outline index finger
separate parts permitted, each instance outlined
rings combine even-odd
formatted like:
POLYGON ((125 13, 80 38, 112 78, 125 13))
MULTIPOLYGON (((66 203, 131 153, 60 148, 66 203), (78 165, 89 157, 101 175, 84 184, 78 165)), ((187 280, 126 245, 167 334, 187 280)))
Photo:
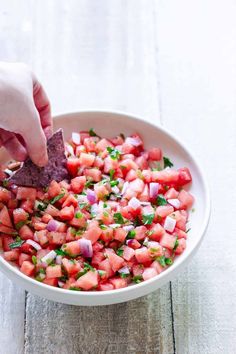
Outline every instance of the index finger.
POLYGON ((33 96, 35 105, 39 113, 41 124, 46 137, 49 138, 52 134, 52 121, 50 103, 46 93, 43 87, 40 82, 39 82, 35 76, 33 76, 33 96))

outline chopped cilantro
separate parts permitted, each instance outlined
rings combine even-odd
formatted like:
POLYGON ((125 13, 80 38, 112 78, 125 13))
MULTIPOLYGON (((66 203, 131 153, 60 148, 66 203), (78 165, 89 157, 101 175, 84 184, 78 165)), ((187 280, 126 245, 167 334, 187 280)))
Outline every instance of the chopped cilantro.
POLYGON ((139 178, 143 180, 144 178, 142 173, 141 170, 138 169, 136 172, 138 178, 139 178))
POLYGON ((68 254, 66 252, 61 249, 55 249, 55 251, 57 255, 65 256, 68 254))
POLYGON ((174 166, 172 162, 171 162, 169 158, 164 156, 163 158, 164 164, 164 168, 169 167, 173 167, 174 166))
POLYGON ((120 165, 120 168, 123 170, 127 168, 126 166, 122 165, 120 165))
POLYGON ((160 195, 157 196, 157 205, 160 206, 167 205, 167 201, 164 196, 160 194, 160 195))
POLYGON ((121 154, 122 153, 118 150, 114 148, 108 146, 107 149, 108 152, 110 156, 113 160, 115 160, 119 159, 119 158, 121 154))
POLYGON ((81 288, 73 286, 72 286, 68 289, 70 290, 77 291, 81 291, 81 288))
POLYGON ((179 244, 179 242, 177 238, 173 249, 175 251, 179 244))
POLYGON ((112 180, 114 176, 115 172, 114 168, 113 170, 112 168, 109 172, 110 178, 112 180))
POLYGON ((153 235, 154 231, 155 230, 148 230, 147 232, 146 230, 146 235, 149 236, 153 235))
POLYGON ((19 221, 15 226, 18 231, 22 226, 24 226, 25 224, 29 224, 31 222, 28 220, 24 220, 26 221, 21 220, 23 221, 19 221))
POLYGON ((104 203, 103 206, 103 208, 107 208, 108 207, 107 203, 104 203))
POLYGON ((107 228, 107 226, 103 224, 101 224, 100 227, 102 230, 106 230, 107 228))
POLYGON ((89 264, 85 262, 84 263, 84 268, 86 271, 90 271, 89 270, 93 272, 96 270, 89 264))
POLYGON ((162 267, 165 267, 166 265, 165 260, 165 256, 159 256, 161 257, 157 257, 157 260, 162 267))
POLYGON ((83 209, 87 207, 89 205, 86 203, 79 203, 80 210, 81 209, 83 209))
POLYGON ((83 213, 79 212, 76 212, 75 217, 75 218, 80 219, 83 217, 83 213))
POLYGON ((137 275, 133 277, 132 280, 134 282, 138 284, 139 283, 143 280, 142 275, 137 275))
POLYGON ((54 204, 62 198, 64 197, 65 193, 62 193, 58 195, 53 198, 49 201, 51 203, 49 204, 54 204))
POLYGON ((123 249, 119 248, 116 252, 118 256, 122 256, 124 251, 123 249))
POLYGON ((111 188, 112 187, 117 186, 119 183, 119 181, 115 180, 114 180, 110 181, 111 188))
POLYGON ((148 225, 152 224, 155 214, 154 213, 152 214, 143 215, 142 220, 144 224, 144 225, 148 225))
POLYGON ((120 277, 122 278, 126 278, 131 274, 124 273, 120 273, 120 277))
POLYGON ((92 180, 88 180, 87 182, 86 180, 85 187, 86 188, 88 188, 94 185, 94 182, 92 180))
POLYGON ((102 270, 98 270, 98 273, 101 277, 105 275, 106 273, 106 271, 102 270))
POLYGON ((33 255, 32 257, 32 261, 35 266, 37 263, 37 257, 33 255))
POLYGON ((24 242, 24 240, 19 240, 21 241, 12 242, 14 243, 9 244, 9 247, 12 249, 16 248, 21 247, 21 246, 24 242))
POLYGON ((170 258, 165 258, 165 261, 166 265, 172 265, 173 264, 173 260, 170 258))
POLYGON ((89 135, 92 137, 98 136, 97 135, 92 127, 89 131, 89 135))
POLYGON ((126 223, 125 222, 125 221, 121 213, 114 213, 114 219, 115 223, 122 224, 126 223))
POLYGON ((109 217, 109 213, 106 211, 104 211, 103 214, 104 217, 109 217))
POLYGON ((9 183, 7 179, 4 179, 2 182, 3 187, 8 187, 8 185, 9 183))
POLYGON ((128 233, 126 238, 129 239, 133 239, 136 235, 136 234, 135 230, 130 230, 128 233))

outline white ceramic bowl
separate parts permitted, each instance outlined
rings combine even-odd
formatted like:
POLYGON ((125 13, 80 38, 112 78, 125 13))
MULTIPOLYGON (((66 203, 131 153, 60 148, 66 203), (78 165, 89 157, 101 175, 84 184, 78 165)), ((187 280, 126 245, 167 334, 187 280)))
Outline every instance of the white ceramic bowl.
MULTIPOLYGON (((195 212, 190 214, 190 225, 191 229, 187 243, 187 247, 184 253, 175 260, 174 264, 161 274, 147 281, 121 289, 103 292, 78 292, 52 287, 36 281, 24 275, 15 267, 0 257, 0 269, 4 273, 14 282, 28 291, 51 300, 68 304, 88 306, 113 304, 127 301, 150 293, 169 281, 183 269, 191 259, 197 250, 202 240, 207 227, 210 213, 210 203, 209 192, 205 178, 198 164, 192 155, 176 137, 161 127, 151 124, 140 118, 131 116, 123 113, 92 111, 87 112, 82 112, 66 114, 55 117, 54 125, 54 129, 63 128, 66 139, 70 137, 71 132, 93 128, 100 135, 106 137, 111 137, 121 133, 127 134, 138 132, 144 140, 146 149, 155 146, 160 146, 163 150, 165 155, 169 157, 174 162, 175 168, 186 166, 190 168, 193 179, 193 183, 191 187, 191 192, 195 197, 196 201, 194 206, 195 212)), ((0 162, 3 162, 10 158, 2 149, 0 152, 0 162)))

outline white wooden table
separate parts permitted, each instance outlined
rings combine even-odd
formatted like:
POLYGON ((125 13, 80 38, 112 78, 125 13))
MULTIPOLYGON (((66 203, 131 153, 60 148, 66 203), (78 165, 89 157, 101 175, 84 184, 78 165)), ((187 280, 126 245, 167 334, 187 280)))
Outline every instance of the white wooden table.
POLYGON ((0 354, 83 353, 125 353, 236 354, 236 263, 235 259, 236 237, 236 186, 236 71, 236 2, 232 0, 125 0, 33 1, 1 0, 0 5, 0 60, 21 61, 29 63, 44 84, 50 96, 54 113, 90 108, 117 109, 141 115, 150 120, 160 122, 178 135, 190 146, 202 163, 208 176, 212 194, 212 217, 206 237, 197 255, 185 271, 175 280, 149 296, 124 304, 95 308, 81 308, 50 302, 24 292, 0 274, 0 354))

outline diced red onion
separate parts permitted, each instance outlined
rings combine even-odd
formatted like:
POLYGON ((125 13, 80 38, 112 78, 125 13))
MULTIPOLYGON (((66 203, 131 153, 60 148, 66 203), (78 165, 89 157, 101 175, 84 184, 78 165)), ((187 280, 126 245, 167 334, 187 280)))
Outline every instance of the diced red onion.
POLYGON ((72 133, 72 140, 74 144, 79 145, 80 145, 81 140, 80 135, 79 133, 73 132, 72 133))
POLYGON ((179 199, 168 199, 168 203, 174 207, 174 208, 179 209, 180 205, 180 203, 179 199))
POLYGON ((43 257, 41 258, 41 262, 47 265, 53 261, 56 257, 57 255, 55 251, 53 250, 52 250, 43 257))
POLYGON ((121 193, 121 195, 124 195, 126 191, 129 186, 129 182, 127 181, 125 182, 124 182, 121 193))
POLYGON ((138 137, 132 138, 134 137, 127 137, 125 140, 125 142, 134 146, 137 147, 142 145, 142 140, 138 137))
POLYGON ((93 250, 91 241, 84 238, 79 239, 78 241, 82 256, 84 256, 86 258, 91 258, 93 255, 93 250))
POLYGON ((57 231, 59 224, 60 226, 59 222, 53 219, 51 219, 48 223, 46 228, 49 232, 56 231, 57 231))
POLYGON ((130 271, 128 267, 126 266, 123 267, 118 270, 119 273, 127 274, 130 274, 130 271))
POLYGON ((96 201, 97 200, 96 195, 94 191, 90 189, 87 189, 86 194, 87 194, 87 198, 90 204, 94 204, 96 201))
POLYGON ((126 242, 127 246, 132 247, 133 242, 134 244, 134 239, 128 239, 126 242))
POLYGON ((57 255, 56 258, 56 259, 55 263, 59 265, 62 263, 62 256, 61 255, 57 255))
POLYGON ((169 216, 167 216, 164 223, 164 228, 166 231, 173 232, 175 228, 176 222, 176 220, 169 216))
POLYGON ((129 206, 133 209, 135 210, 139 208, 141 205, 140 201, 136 198, 134 197, 133 197, 129 200, 128 205, 129 206))
POLYGON ((60 281, 58 281, 58 285, 60 288, 64 288, 62 287, 66 284, 64 282, 60 281))
POLYGON ((120 192, 119 188, 116 186, 115 186, 111 188, 112 192, 116 194, 119 194, 120 192))
POLYGON ((132 225, 125 225, 127 226, 123 226, 123 229, 128 232, 134 229, 134 226, 132 225))
POLYGON ((35 248, 37 251, 43 248, 38 244, 38 243, 31 239, 29 239, 25 242, 35 248))
POLYGON ((149 185, 149 194, 151 199, 153 199, 157 197, 158 196, 159 184, 160 183, 152 182, 149 185))

